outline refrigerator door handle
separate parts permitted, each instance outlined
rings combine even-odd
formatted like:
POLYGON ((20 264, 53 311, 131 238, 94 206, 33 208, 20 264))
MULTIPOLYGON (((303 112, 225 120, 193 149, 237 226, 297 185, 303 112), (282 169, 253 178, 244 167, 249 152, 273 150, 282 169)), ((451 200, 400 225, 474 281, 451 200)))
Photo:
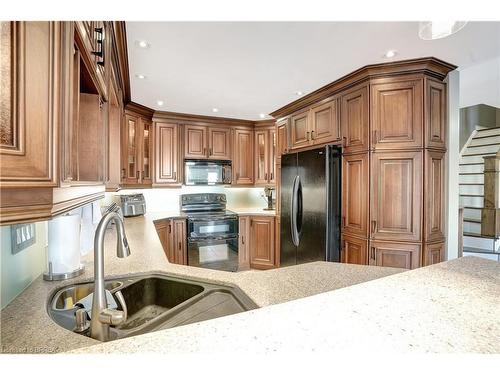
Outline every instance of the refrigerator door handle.
POLYGON ((300 183, 300 178, 297 174, 294 179, 293 183, 291 201, 290 215, 291 231, 292 242, 295 246, 299 246, 299 240, 297 227, 298 195, 298 191, 300 183))

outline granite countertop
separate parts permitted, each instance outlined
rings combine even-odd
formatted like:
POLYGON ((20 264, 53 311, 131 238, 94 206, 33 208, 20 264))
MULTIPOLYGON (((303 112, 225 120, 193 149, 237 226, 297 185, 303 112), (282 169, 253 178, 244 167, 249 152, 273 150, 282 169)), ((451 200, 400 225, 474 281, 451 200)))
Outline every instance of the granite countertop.
MULTIPOLYGON (((245 215, 260 216, 276 216, 276 210, 265 210, 260 207, 227 207, 227 210, 231 211, 241 216, 245 215)), ((145 215, 153 220, 157 220, 169 218, 174 218, 185 217, 185 214, 184 214, 177 210, 177 211, 152 212, 145 215)))
MULTIPOLYGON (((262 354, 272 352, 302 353, 311 352, 406 353, 462 353, 466 352, 487 353, 500 353, 500 322, 497 317, 500 306, 500 263, 475 257, 465 257, 320 294, 305 298, 221 318, 97 345, 74 351, 78 353, 109 353, 152 352, 169 354, 195 352, 206 354, 224 352, 262 354)), ((311 276, 303 268, 305 280, 311 276)))
MULTIPOLYGON (((131 274, 153 272, 164 272, 175 275, 239 286, 258 306, 273 305, 337 289, 402 272, 400 269, 318 262, 265 271, 252 270, 238 273, 232 273, 172 264, 168 263, 153 223, 157 219, 179 216, 178 212, 147 213, 144 217, 125 218, 126 233, 131 247, 131 255, 123 260, 116 257, 116 236, 114 230, 108 230, 105 239, 105 270, 106 278, 126 276, 131 274)), ((53 353, 94 346, 101 342, 68 331, 54 323, 48 315, 46 309, 47 300, 54 290, 65 285, 92 280, 93 276, 93 253, 83 258, 85 269, 84 274, 72 280, 59 282, 48 282, 39 277, 27 289, 0 312, 1 318, 0 340, 2 352, 29 353, 53 353)), ((128 351, 134 351, 134 346, 132 338, 128 351)), ((253 315, 244 315, 251 320, 253 315)))

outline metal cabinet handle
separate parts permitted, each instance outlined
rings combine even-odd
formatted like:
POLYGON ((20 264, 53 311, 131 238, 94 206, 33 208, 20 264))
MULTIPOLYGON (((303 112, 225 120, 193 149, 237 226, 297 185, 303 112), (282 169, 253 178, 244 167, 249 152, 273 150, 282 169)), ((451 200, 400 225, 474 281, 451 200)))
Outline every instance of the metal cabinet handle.
POLYGON ((377 222, 376 220, 372 220, 372 233, 375 233, 377 230, 377 222))
POLYGON ((345 225, 345 216, 342 216, 341 221, 341 225, 344 229, 345 225))
POLYGON ((342 137, 342 147, 345 148, 347 147, 347 137, 343 136, 345 137, 342 137))
POLYGON ((372 246, 371 249, 371 258, 372 260, 376 260, 375 255, 375 247, 372 246))
POLYGON ((270 180, 273 180, 274 179, 274 175, 272 171, 271 174, 270 180))
POLYGON ((315 130, 311 131, 311 139, 314 140, 314 131, 315 130))
POLYGON ((265 179, 267 182, 268 178, 268 173, 265 173, 265 179))
POLYGON ((378 133, 377 135, 377 130, 373 130, 373 141, 374 145, 376 143, 378 143, 378 139, 377 137, 378 133))
POLYGON ((211 147, 209 150, 209 156, 213 155, 213 152, 211 147))
POLYGON ((169 234, 172 233, 172 227, 170 223, 168 226, 169 234))
POLYGON ((140 180, 140 171, 136 171, 136 179, 139 180, 140 180))
POLYGON ((173 173, 173 179, 176 180, 177 180, 177 175, 175 170, 173 173))
POLYGON ((241 238, 242 238, 242 245, 246 244, 245 243, 245 240, 243 235, 241 238))
POLYGON ((306 133, 306 140, 309 141, 310 139, 309 135, 310 133, 308 130, 306 133))

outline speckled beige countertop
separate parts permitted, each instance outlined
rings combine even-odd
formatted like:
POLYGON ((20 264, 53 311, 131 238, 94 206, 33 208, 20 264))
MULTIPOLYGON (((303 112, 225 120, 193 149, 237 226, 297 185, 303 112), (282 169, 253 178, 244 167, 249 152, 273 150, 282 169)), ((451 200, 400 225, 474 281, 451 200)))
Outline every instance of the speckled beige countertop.
MULTIPOLYGON (((125 220, 126 233, 131 247, 131 255, 123 260, 116 257, 116 237, 114 231, 108 230, 105 249, 105 273, 107 278, 125 276, 130 274, 150 272, 166 272, 173 275, 187 276, 198 279, 237 285, 261 307, 285 302, 395 274, 403 271, 398 269, 319 262, 265 271, 249 271, 233 273, 169 264, 165 256, 153 224, 154 220, 169 217, 178 216, 178 212, 148 213, 145 217, 129 218, 125 220)), ((100 342, 68 331, 54 323, 48 315, 46 309, 47 299, 54 290, 62 286, 93 279, 93 253, 83 259, 86 268, 84 274, 77 278, 62 282, 48 282, 39 277, 19 296, 1 311, 0 341, 2 352, 29 353, 49 353, 62 352, 80 348, 88 350, 100 342)), ((122 340, 119 351, 135 351, 135 338, 122 340)), ((159 349, 145 346, 141 350, 152 351, 159 349)), ((252 313, 243 319, 253 319, 252 313)), ((99 350, 112 350, 110 346, 99 350)), ((218 318, 217 323, 222 321, 226 318, 218 318)), ((193 349, 200 344, 193 343, 193 349)), ((149 334, 143 338, 149 340, 149 334)), ((240 211, 246 214, 250 211, 240 211)))

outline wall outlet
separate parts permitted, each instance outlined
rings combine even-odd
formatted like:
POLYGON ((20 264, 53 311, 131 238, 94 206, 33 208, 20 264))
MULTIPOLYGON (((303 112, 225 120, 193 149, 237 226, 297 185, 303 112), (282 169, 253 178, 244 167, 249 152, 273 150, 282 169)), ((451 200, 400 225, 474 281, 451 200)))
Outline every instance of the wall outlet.
POLYGON ((31 223, 26 224, 17 224, 11 226, 11 250, 12 254, 15 254, 34 244, 36 241, 36 229, 35 224, 31 223))

